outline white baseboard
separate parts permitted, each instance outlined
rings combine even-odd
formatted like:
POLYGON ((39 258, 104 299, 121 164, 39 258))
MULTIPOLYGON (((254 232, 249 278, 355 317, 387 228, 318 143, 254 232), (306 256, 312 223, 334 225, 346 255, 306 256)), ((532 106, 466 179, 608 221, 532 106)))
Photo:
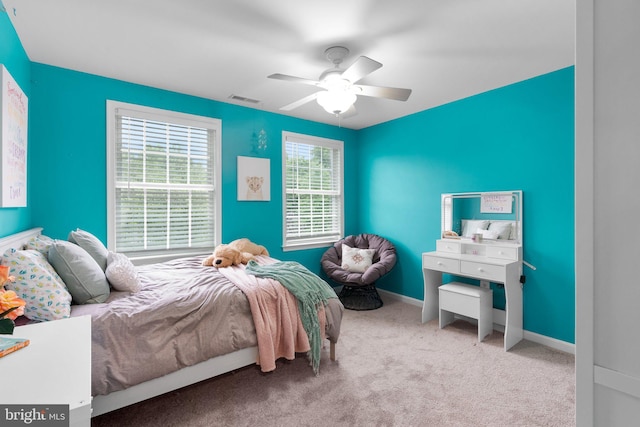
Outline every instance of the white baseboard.
POLYGON ((394 300, 397 300, 403 302, 422 308, 424 301, 413 298, 405 296, 378 288, 376 288, 380 294, 394 300))
POLYGON ((571 354, 575 355, 575 344, 567 342, 532 332, 525 330, 523 331, 524 339, 530 341, 535 342, 548 347, 571 354))
MULTIPOLYGON (((567 342, 532 332, 524 330, 523 335, 526 340, 540 344, 544 346, 575 355, 575 344, 567 342)), ((405 296, 392 292, 377 288, 378 292, 385 297, 407 303, 422 308, 424 301, 405 296)), ((497 330, 504 331, 505 317, 504 310, 494 309, 494 328, 497 330)))

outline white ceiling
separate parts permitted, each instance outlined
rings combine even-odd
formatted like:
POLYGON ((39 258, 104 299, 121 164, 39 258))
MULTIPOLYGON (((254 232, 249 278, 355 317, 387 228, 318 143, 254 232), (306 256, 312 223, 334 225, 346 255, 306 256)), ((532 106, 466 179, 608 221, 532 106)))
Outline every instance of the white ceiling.
MULTIPOLYGON (((333 65, 324 58, 324 49, 334 45, 346 46, 352 53, 344 61, 345 68, 362 54, 383 63, 383 67, 361 80, 361 84, 410 88, 414 91, 406 102, 359 96, 356 105, 358 115, 341 120, 342 127, 360 129, 569 66, 574 64, 575 0, 208 0, 28 0, 1 0, 31 61, 279 113, 279 108, 316 91, 314 87, 266 78, 269 74, 282 73, 315 80, 326 69, 333 65), (232 94, 261 101, 256 105, 227 99, 232 94)), ((338 119, 324 111, 317 103, 312 102, 285 114, 310 120, 337 125, 338 119)))

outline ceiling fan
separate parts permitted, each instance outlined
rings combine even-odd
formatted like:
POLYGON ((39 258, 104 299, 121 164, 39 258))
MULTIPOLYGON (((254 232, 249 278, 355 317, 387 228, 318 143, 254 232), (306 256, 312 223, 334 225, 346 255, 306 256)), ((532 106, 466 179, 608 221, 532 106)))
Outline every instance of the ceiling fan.
POLYGON ((325 57, 335 65, 321 74, 318 80, 313 80, 276 73, 268 76, 270 78, 315 86, 323 90, 310 95, 280 108, 280 110, 289 111, 315 100, 330 114, 349 116, 355 114, 354 104, 358 95, 403 101, 407 100, 411 93, 411 89, 362 85, 355 84, 369 74, 380 68, 382 64, 365 56, 361 56, 349 67, 341 70, 340 65, 345 57, 350 53, 346 47, 334 46, 325 50, 325 57))

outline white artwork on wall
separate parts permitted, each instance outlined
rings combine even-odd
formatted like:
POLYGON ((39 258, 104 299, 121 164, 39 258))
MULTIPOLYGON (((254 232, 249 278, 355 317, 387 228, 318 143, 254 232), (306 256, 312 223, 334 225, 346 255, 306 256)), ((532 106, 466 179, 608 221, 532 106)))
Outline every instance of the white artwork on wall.
POLYGON ((1 109, 0 122, 0 207, 27 207, 27 134, 28 100, 24 93, 7 70, 5 66, 1 64, 0 81, 1 109))
POLYGON ((238 156, 237 161, 238 176, 237 185, 237 200, 242 201, 270 201, 270 159, 238 156))
POLYGON ((481 206, 480 213, 503 213, 508 214, 512 213, 513 196, 509 193, 488 193, 482 195, 481 200, 481 206))

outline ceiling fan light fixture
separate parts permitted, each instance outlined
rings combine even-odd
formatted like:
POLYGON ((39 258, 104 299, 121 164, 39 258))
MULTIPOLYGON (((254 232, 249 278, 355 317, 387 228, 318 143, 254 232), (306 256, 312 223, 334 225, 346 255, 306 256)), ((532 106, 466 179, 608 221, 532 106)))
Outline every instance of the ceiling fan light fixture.
POLYGON ((322 91, 317 94, 317 103, 324 108, 328 113, 337 115, 346 112, 355 102, 357 98, 355 94, 347 91, 322 91))

